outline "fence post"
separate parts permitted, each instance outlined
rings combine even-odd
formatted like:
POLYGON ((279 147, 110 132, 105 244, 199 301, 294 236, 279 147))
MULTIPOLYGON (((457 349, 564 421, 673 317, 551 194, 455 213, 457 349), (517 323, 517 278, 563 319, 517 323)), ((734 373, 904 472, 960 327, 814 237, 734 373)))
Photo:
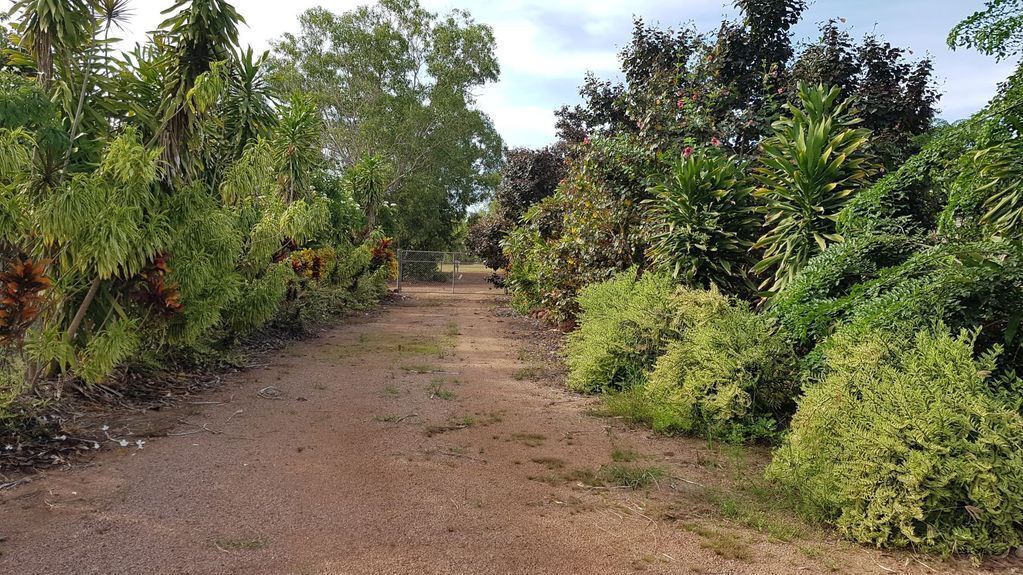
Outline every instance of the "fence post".
POLYGON ((452 293, 455 293, 455 286, 457 270, 457 258, 456 254, 452 252, 451 254, 452 262, 452 284, 451 289, 452 293))
POLYGON ((399 249, 397 252, 397 268, 396 291, 397 293, 401 293, 402 266, 403 254, 403 250, 399 249))

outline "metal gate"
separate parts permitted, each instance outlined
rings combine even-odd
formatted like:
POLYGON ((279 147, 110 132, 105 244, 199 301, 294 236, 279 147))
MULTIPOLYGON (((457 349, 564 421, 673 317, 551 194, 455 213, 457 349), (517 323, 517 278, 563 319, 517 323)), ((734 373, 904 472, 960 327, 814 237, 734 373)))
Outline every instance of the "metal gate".
POLYGON ((398 250, 398 269, 396 287, 399 292, 406 290, 426 292, 467 292, 488 291, 494 287, 488 282, 491 272, 479 258, 465 253, 457 252, 398 250))

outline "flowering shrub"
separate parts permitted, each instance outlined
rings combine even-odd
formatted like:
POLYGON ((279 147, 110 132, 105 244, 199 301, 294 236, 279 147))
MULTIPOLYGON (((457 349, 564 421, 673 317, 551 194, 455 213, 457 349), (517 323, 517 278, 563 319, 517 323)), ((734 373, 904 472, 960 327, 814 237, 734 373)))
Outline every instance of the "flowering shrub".
POLYGON ((650 197, 645 181, 646 175, 654 170, 657 160, 633 139, 622 138, 596 139, 578 157, 571 160, 567 175, 554 195, 541 201, 524 216, 523 226, 509 236, 506 246, 510 263, 509 284, 515 290, 522 288, 531 294, 520 298, 536 306, 536 312, 553 323, 571 322, 578 311, 575 295, 583 286, 611 278, 618 272, 644 262, 645 242, 641 202, 650 197))

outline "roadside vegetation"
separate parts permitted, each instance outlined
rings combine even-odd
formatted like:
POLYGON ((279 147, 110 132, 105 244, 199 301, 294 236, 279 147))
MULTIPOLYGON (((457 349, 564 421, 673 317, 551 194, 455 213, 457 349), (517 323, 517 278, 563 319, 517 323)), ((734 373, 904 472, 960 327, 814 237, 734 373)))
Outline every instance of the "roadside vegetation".
POLYGON ((128 396, 138 382, 209 365, 238 343, 267 333, 297 334, 379 301, 396 269, 395 246, 410 243, 440 249, 455 241, 452 232, 495 171, 502 143, 486 117, 475 108, 471 90, 498 77, 491 32, 461 12, 444 19, 411 3, 388 2, 339 15, 317 8, 302 16, 302 31, 275 41, 272 52, 260 54, 238 43, 244 16, 227 0, 168 1, 164 22, 128 53, 116 50, 116 37, 133 15, 128 0, 18 0, 0 20, 0 442, 6 455, 18 455, 27 436, 60 435, 60 418, 49 416, 60 400, 101 387, 128 396), (330 31, 345 40, 317 50, 335 55, 311 62, 310 36, 330 31), (412 136, 437 123, 447 129, 426 140, 412 136), (432 80, 418 76, 420 63, 430 60, 432 80), (351 78, 351 86, 332 85, 327 78, 351 78), (390 137, 397 132, 410 136, 399 142, 390 137))
MULTIPOLYGON (((1023 365, 1023 220, 1021 144, 1023 68, 1007 80, 982 111, 951 126, 936 119, 939 96, 927 61, 872 35, 855 40, 837 20, 822 24, 819 38, 797 42, 792 32, 806 7, 804 0, 737 1, 742 17, 706 34, 688 27, 666 30, 635 20, 632 41, 621 52, 622 83, 587 77, 580 91, 584 104, 557 112, 560 141, 547 149, 509 151, 495 199, 469 230, 468 244, 496 270, 495 279, 509 288, 514 307, 568 331, 568 385, 579 392, 604 394, 606 411, 666 433, 695 435, 734 444, 757 442, 774 447, 765 486, 808 517, 833 524, 848 539, 880 547, 977 556, 1010 553, 1023 543, 1023 384, 1016 374, 1023 365)), ((1023 41, 1023 13, 1018 2, 993 0, 949 34, 954 49, 977 49, 998 59, 1019 58, 1023 41)), ((721 503, 736 518, 746 513, 730 499, 721 503)))

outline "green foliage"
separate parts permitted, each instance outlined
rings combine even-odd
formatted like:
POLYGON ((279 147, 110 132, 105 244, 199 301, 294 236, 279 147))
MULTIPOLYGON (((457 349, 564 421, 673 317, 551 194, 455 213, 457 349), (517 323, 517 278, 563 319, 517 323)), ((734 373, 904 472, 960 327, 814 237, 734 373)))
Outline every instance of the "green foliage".
POLYGON ((932 80, 933 63, 929 56, 912 63, 907 58, 913 51, 893 46, 873 33, 868 33, 859 44, 855 44, 849 32, 840 28, 838 20, 830 20, 821 25, 821 37, 804 48, 791 67, 789 82, 789 94, 795 96, 800 82, 838 87, 846 97, 854 101, 863 121, 861 126, 872 131, 871 147, 889 170, 894 170, 910 156, 919 151, 920 137, 930 131, 936 112, 935 107, 940 95, 932 80))
POLYGON ((861 235, 832 246, 811 260, 771 302, 771 314, 780 319, 788 335, 805 348, 810 348, 829 334, 834 325, 844 319, 852 302, 857 300, 856 290, 863 290, 862 284, 875 280, 889 268, 902 264, 921 247, 919 243, 905 236, 878 233, 861 235))
POLYGON ((733 293, 749 292, 748 272, 752 264, 750 250, 761 223, 754 211, 752 199, 753 186, 745 182, 744 166, 733 159, 708 150, 683 155, 673 162, 665 176, 655 177, 657 182, 652 189, 655 198, 645 201, 651 243, 648 253, 653 265, 668 272, 687 285, 716 285, 733 293))
POLYGON ((655 430, 705 435, 734 442, 754 439, 773 439, 784 426, 794 409, 796 363, 795 356, 784 335, 779 334, 769 318, 751 311, 744 303, 732 303, 713 290, 705 294, 692 294, 676 299, 675 311, 690 317, 679 339, 670 343, 654 367, 643 390, 645 400, 651 405, 651 423, 655 430))
POLYGON ((813 255, 822 251, 831 243, 840 242, 843 238, 835 232, 834 220, 849 198, 867 183, 874 171, 867 148, 870 131, 853 127, 860 122, 845 102, 839 100, 840 92, 837 88, 811 87, 800 86, 800 107, 788 105, 790 115, 774 123, 774 134, 762 144, 761 166, 755 171, 761 186, 755 194, 765 202, 767 231, 753 247, 764 249, 764 257, 753 270, 758 273, 772 271, 772 276, 760 286, 776 292, 786 285, 813 255))
POLYGON ((325 125, 324 147, 347 168, 365 157, 377 156, 392 168, 387 175, 385 201, 397 204, 395 232, 400 246, 419 249, 445 249, 452 243, 455 224, 464 218, 467 208, 483 199, 486 189, 492 189, 501 158, 502 142, 490 119, 477 108, 476 94, 481 87, 499 78, 493 31, 459 9, 442 16, 423 9, 418 2, 386 0, 339 13, 315 7, 300 15, 301 32, 285 35, 273 45, 273 84, 284 93, 304 92, 313 96, 325 125))
POLYGON ((509 262, 504 252, 503 242, 512 225, 507 219, 500 206, 491 206, 493 208, 478 216, 469 226, 465 242, 469 252, 481 258, 485 265, 495 271, 507 267, 509 262))
POLYGON ((344 180, 346 188, 350 196, 361 205, 366 216, 366 226, 362 233, 362 239, 369 237, 376 227, 377 215, 384 202, 389 184, 393 177, 393 168, 385 162, 377 155, 368 155, 361 158, 346 171, 344 180))
POLYGON ((507 213, 507 217, 513 222, 517 222, 529 208, 541 200, 553 194, 565 174, 565 163, 564 152, 561 148, 547 147, 538 149, 517 148, 506 151, 504 164, 501 170, 501 180, 495 192, 494 198, 507 213))
POLYGON ((983 10, 977 11, 954 28, 948 36, 948 45, 952 48, 963 47, 974 48, 983 53, 996 56, 999 60, 1018 54, 1023 47, 1023 3, 1018 0, 988 0, 983 10))
POLYGON ((580 314, 578 330, 570 334, 567 345, 568 385, 578 391, 592 392, 627 389, 643 382, 646 370, 652 365, 672 337, 677 325, 671 305, 674 284, 669 276, 651 273, 647 273, 638 278, 634 269, 622 273, 607 281, 588 286, 579 295, 580 314))
POLYGON ((1017 547, 1023 539, 1019 519, 1023 514, 1023 430, 1018 379, 1012 393, 1004 392, 992 374, 997 350, 981 353, 977 360, 973 336, 965 332, 953 338, 942 325, 932 332, 922 331, 914 339, 878 331, 837 333, 827 353, 822 381, 807 388, 792 423, 792 431, 768 468, 768 475, 800 493, 809 510, 833 520, 848 538, 885 547, 907 547, 945 553, 998 554, 1017 547))
POLYGON ((983 214, 978 221, 988 234, 1013 239, 1023 239, 1023 162, 1020 157, 1023 152, 1023 144, 1018 138, 1005 141, 974 153, 968 158, 975 163, 977 173, 981 180, 976 191, 987 195, 981 207, 983 214))
POLYGON ((534 294, 530 299, 545 319, 555 323, 570 322, 577 312, 576 294, 582 286, 608 279, 618 272, 643 263, 646 246, 641 202, 649 197, 645 177, 659 168, 658 160, 633 137, 596 139, 571 160, 566 178, 560 184, 557 192, 541 201, 524 216, 522 231, 508 238, 507 247, 511 268, 508 277, 515 289, 524 288, 534 294))

